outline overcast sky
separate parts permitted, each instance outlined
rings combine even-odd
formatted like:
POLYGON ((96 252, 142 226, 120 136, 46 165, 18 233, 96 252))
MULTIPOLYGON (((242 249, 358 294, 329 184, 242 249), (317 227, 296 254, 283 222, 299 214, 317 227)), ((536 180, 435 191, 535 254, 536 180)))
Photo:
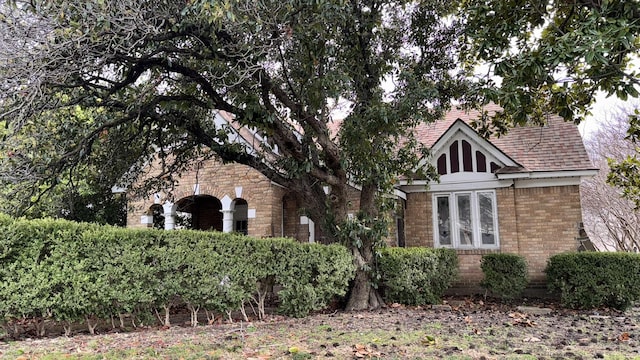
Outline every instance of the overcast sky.
POLYGON ((640 104, 640 99, 636 98, 633 98, 623 101, 614 96, 609 97, 607 98, 603 92, 597 98, 592 110, 592 115, 579 125, 579 129, 583 137, 586 138, 606 119, 619 113, 625 109, 631 109, 635 103, 637 107, 640 104))

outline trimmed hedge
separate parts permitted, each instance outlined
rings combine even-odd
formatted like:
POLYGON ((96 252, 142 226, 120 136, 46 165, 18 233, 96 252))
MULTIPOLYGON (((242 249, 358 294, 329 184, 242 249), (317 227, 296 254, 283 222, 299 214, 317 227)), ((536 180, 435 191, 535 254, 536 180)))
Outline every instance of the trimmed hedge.
POLYGON ((485 278, 481 281, 480 285, 492 294, 503 299, 512 299, 520 296, 528 284, 528 274, 527 265, 524 257, 516 254, 497 253, 484 255, 481 260, 481 269, 485 278))
POLYGON ((149 320, 150 314, 157 313, 160 320, 169 326, 169 316, 176 305, 185 305, 192 311, 192 324, 196 324, 199 310, 227 315, 235 311, 245 311, 245 305, 258 304, 259 316, 264 316, 264 301, 275 286, 279 289, 279 310, 288 316, 306 316, 310 311, 324 308, 336 296, 344 296, 355 271, 351 254, 340 245, 301 244, 290 239, 255 239, 239 235, 196 231, 136 230, 59 220, 13 220, 0 215, 0 304, 0 315, 5 323, 24 318, 35 319, 38 333, 44 335, 44 320, 53 319, 67 326, 72 322, 85 321, 92 332, 97 319, 116 318, 124 314, 132 314, 138 323, 149 320))
POLYGON ((640 254, 624 253, 592 252, 557 254, 549 259, 545 270, 549 290, 560 293, 562 305, 571 308, 593 308, 603 306, 624 310, 640 299, 640 254))
POLYGON ((408 305, 436 304, 440 302, 443 295, 457 277, 458 271, 458 260, 456 252, 451 249, 438 249, 416 247, 412 248, 384 248, 379 259, 379 265, 382 293, 386 303, 400 303, 408 305))

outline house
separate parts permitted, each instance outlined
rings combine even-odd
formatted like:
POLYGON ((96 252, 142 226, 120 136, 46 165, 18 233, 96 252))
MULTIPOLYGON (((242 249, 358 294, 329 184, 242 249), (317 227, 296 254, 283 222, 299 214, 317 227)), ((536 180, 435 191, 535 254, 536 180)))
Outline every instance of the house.
MULTIPOLYGON (((543 284, 546 261, 552 254, 578 250, 581 224, 580 183, 582 178, 594 175, 597 171, 590 162, 576 125, 565 122, 557 116, 549 116, 546 126, 521 126, 513 129, 505 136, 485 139, 478 135, 469 124, 478 117, 478 113, 452 110, 444 119, 432 124, 423 124, 414 129, 418 140, 431 148, 431 161, 440 176, 439 182, 417 179, 399 181, 395 193, 399 203, 394 229, 395 237, 388 240, 391 245, 408 246, 443 247, 456 249, 460 260, 460 287, 465 288, 477 287, 481 279, 480 260, 484 254, 499 252, 521 254, 527 259, 532 284, 543 284)), ((321 240, 320 230, 313 220, 300 213, 303 202, 290 194, 286 189, 255 170, 240 164, 221 164, 211 159, 193 166, 192 171, 185 173, 172 193, 173 199, 165 199, 163 194, 156 194, 151 198, 134 200, 129 203, 128 227, 162 226, 167 229, 175 228, 177 220, 187 218, 192 228, 244 233, 259 237, 287 236, 310 242, 321 240)), ((238 141, 254 142, 259 135, 243 128, 235 128, 238 141)), ((221 111, 216 117, 216 122, 230 122, 230 117, 221 111)), ((357 190, 353 190, 352 212, 357 211, 357 190)), ((490 105, 486 110, 495 111, 490 105)))

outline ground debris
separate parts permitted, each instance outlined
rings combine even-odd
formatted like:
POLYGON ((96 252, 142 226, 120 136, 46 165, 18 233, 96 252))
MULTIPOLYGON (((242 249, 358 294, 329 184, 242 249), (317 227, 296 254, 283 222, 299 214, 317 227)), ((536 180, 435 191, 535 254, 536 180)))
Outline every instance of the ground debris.
POLYGON ((531 327, 536 326, 536 323, 530 319, 528 314, 526 314, 518 312, 514 312, 507 315, 513 319, 512 324, 514 325, 527 327, 531 327))

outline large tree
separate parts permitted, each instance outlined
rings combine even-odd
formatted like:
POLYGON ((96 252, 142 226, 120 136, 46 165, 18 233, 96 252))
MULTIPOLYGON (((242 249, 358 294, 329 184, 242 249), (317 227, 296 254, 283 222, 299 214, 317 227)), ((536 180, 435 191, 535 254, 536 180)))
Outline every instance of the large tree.
POLYGON ((636 209, 634 202, 623 197, 620 187, 609 184, 607 180, 610 176, 609 163, 622 161, 628 157, 636 154, 636 145, 626 136, 629 127, 628 114, 634 111, 630 109, 620 109, 616 112, 610 112, 607 119, 602 119, 599 125, 594 131, 590 132, 585 142, 586 148, 594 165, 600 171, 594 177, 584 180, 581 189, 581 198, 585 228, 592 242, 601 250, 612 250, 632 252, 637 252, 640 247, 640 210, 636 209))
POLYGON ((101 165, 102 181, 136 183, 146 161, 156 158, 163 164, 163 175, 145 182, 143 191, 169 184, 196 159, 213 158, 249 165, 306 200, 307 211, 313 219, 325 220, 326 235, 351 247, 359 266, 347 308, 358 309, 380 306, 379 297, 369 282, 370 269, 384 226, 380 205, 393 182, 400 175, 414 176, 420 152, 409 130, 419 121, 433 121, 445 111, 462 86, 455 78, 457 22, 443 17, 452 12, 447 1, 335 0, 223 0, 42 0, 20 1, 0 0, 0 115, 8 131, 4 148, 18 146, 25 176, 42 184, 58 184, 61 175, 88 162, 101 165), (260 132, 268 141, 258 149, 251 150, 229 141, 226 128, 216 126, 212 120, 215 110, 232 114, 236 123, 260 132), (48 114, 78 106, 93 113, 91 120, 59 127, 54 135, 46 125, 48 114), (352 184, 361 189, 360 214, 351 223, 347 219, 347 190, 352 184), (350 105, 336 139, 329 129, 334 116, 330 105, 344 101, 350 105), (29 153, 35 150, 19 143, 29 138, 44 139, 54 143, 45 158, 29 153), (324 186, 331 188, 326 196, 324 186))
POLYGON ((505 111, 482 123, 483 129, 489 131, 506 132, 510 126, 534 121, 541 123, 548 112, 560 114, 567 121, 579 122, 587 115, 596 95, 602 92, 624 99, 638 96, 639 76, 633 63, 640 49, 640 3, 636 0, 563 0, 559 1, 543 0, 524 1, 512 0, 465 0, 460 3, 460 20, 465 26, 465 45, 463 67, 477 78, 475 89, 469 96, 472 100, 497 102, 505 111))

